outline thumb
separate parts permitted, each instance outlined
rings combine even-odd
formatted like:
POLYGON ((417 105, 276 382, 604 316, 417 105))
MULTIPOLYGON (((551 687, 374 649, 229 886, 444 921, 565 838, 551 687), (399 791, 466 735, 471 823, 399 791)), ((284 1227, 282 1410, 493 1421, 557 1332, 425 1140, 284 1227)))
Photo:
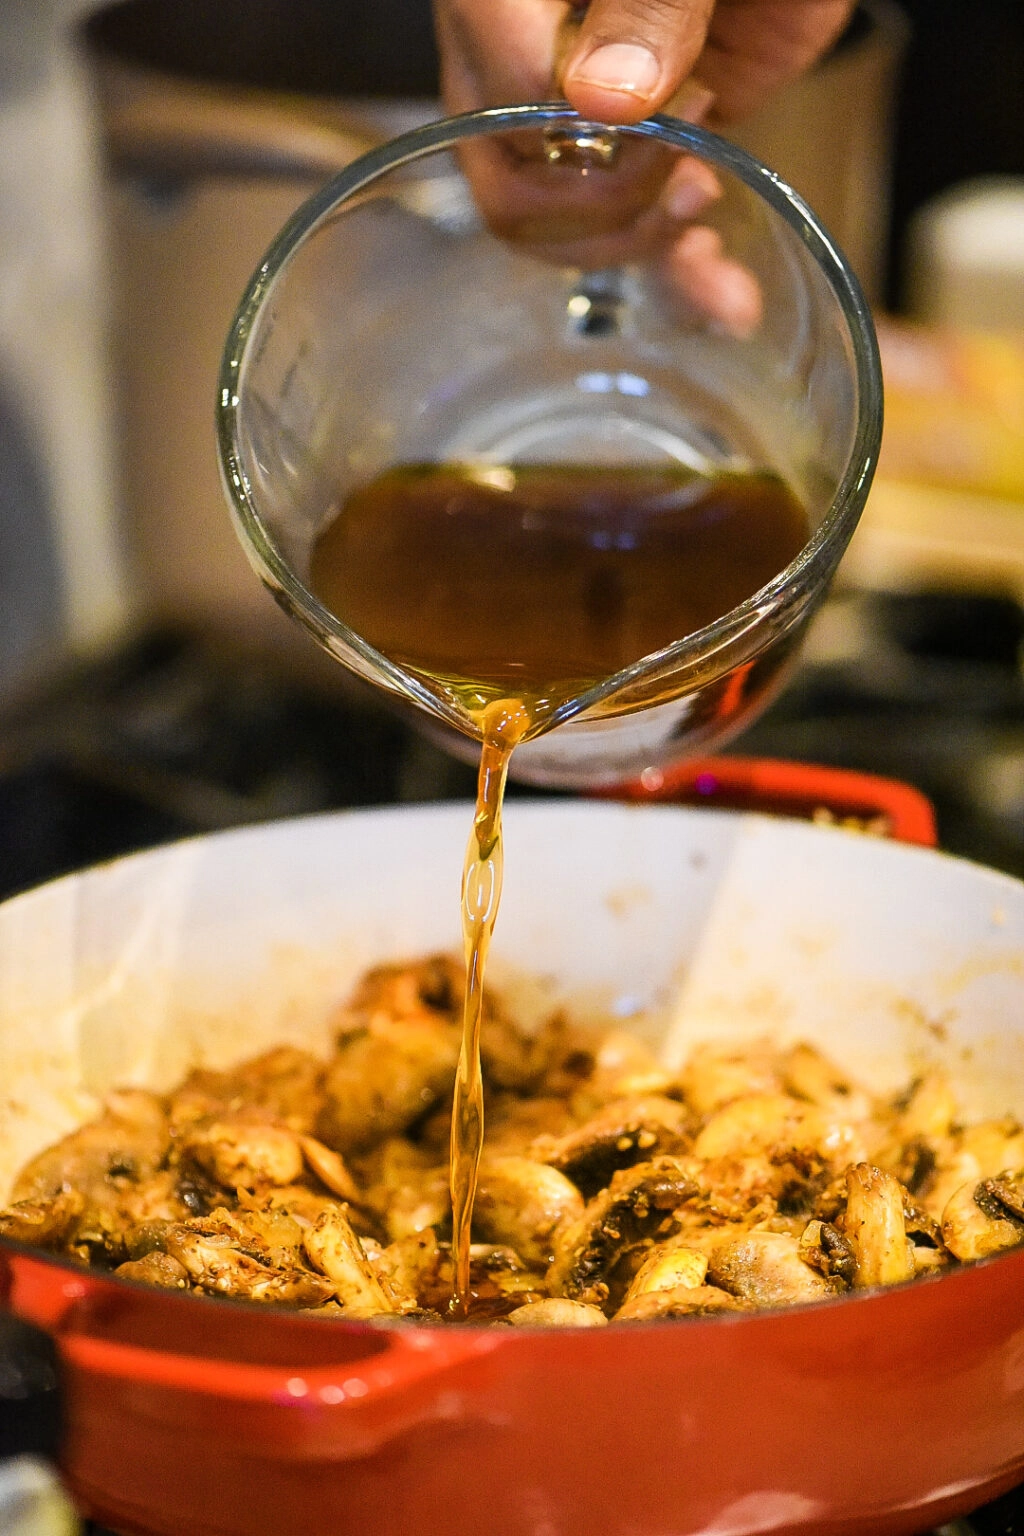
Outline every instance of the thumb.
POLYGON ((563 53, 560 85, 571 105, 585 117, 616 123, 637 123, 676 97, 672 107, 678 114, 699 120, 712 104, 712 94, 694 81, 679 91, 702 51, 715 0, 593 0, 580 23, 577 39, 563 53))

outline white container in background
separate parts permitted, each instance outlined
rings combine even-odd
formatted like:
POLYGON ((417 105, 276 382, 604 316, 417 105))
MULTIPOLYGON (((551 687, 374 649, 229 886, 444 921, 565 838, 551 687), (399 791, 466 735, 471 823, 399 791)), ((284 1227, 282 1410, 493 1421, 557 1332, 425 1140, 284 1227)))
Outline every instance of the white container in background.
POLYGON ((1024 333, 1024 177, 985 177, 961 183, 930 200, 914 217, 908 235, 908 293, 911 313, 920 320, 955 328, 1024 333))
POLYGON ((128 601, 120 550, 120 527, 112 453, 106 351, 105 294, 101 225, 88 93, 66 31, 72 0, 49 0, 31 5, 0 4, 0 708, 69 654, 87 653, 111 643, 128 620, 128 601))

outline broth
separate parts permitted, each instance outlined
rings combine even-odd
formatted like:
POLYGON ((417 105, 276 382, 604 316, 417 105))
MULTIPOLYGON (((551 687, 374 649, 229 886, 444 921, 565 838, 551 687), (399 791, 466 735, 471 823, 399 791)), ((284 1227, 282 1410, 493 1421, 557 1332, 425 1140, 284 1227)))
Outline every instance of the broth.
POLYGON ((315 542, 311 563, 310 586, 327 608, 386 657, 416 675, 436 695, 458 704, 473 721, 488 704, 504 698, 521 699, 531 716, 530 734, 537 734, 552 711, 627 666, 693 633, 730 611, 780 572, 801 550, 809 534, 807 513, 785 482, 768 472, 725 472, 708 477, 681 467, 415 464, 395 467, 351 493, 315 542))

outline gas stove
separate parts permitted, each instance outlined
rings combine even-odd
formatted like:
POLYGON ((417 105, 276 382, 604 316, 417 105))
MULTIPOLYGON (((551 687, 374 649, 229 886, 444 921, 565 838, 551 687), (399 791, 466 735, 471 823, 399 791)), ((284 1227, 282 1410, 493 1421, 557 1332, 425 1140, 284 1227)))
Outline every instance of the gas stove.
MULTIPOLYGON (((171 839, 250 822, 346 807, 470 797, 475 773, 422 738, 406 716, 387 712, 376 694, 326 690, 278 669, 268 659, 199 635, 161 632, 148 635, 112 657, 65 678, 5 719, 0 734, 0 897, 95 861, 171 839)), ((943 595, 888 597, 853 593, 833 599, 816 622, 801 666, 775 705, 729 750, 858 769, 904 779, 927 794, 936 807, 941 847, 1024 877, 1024 613, 1011 601, 943 595)), ((536 794, 512 784, 510 794, 536 794)))

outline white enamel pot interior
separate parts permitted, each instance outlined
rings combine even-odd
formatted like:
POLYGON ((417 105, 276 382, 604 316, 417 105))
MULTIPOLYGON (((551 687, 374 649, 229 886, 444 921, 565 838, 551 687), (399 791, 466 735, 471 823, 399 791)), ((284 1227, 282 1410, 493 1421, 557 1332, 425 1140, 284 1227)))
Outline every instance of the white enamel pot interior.
MULTIPOLYGON (((946 1062, 957 1076, 966 1114, 999 1113, 1024 1104, 1024 886, 1008 877, 927 851, 799 823, 681 808, 517 803, 506 808, 506 884, 493 949, 493 977, 530 1009, 567 998, 578 1014, 629 1019, 673 1060, 706 1035, 801 1037, 820 1043, 872 1086, 896 1085, 930 1061, 946 1062)), ((0 906, 0 1084, 18 1087, 0 1102, 0 1198, 21 1161, 95 1110, 99 1095, 118 1083, 166 1087, 194 1064, 221 1065, 281 1040, 326 1045, 333 1011, 367 965, 443 949, 460 951, 458 892, 469 805, 342 813, 198 839, 127 859, 43 887, 0 906)))

